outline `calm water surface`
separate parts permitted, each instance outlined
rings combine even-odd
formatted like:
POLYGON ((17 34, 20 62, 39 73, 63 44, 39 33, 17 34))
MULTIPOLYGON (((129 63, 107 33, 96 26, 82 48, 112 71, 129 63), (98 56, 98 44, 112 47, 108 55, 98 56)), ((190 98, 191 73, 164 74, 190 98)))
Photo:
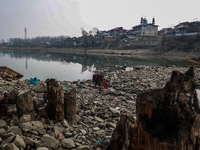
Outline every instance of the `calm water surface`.
POLYGON ((50 53, 41 52, 21 51, 7 51, 3 50, 5 51, 0 51, 0 66, 7 66, 23 74, 24 75, 23 79, 29 79, 33 77, 36 77, 41 80, 45 80, 48 78, 55 78, 58 80, 74 81, 80 79, 80 80, 87 79, 92 79, 92 74, 94 70, 103 68, 105 69, 109 69, 113 70, 114 68, 110 66, 119 65, 124 65, 128 66, 143 65, 164 66, 168 66, 175 65, 179 67, 185 67, 187 62, 183 59, 173 59, 157 57, 151 58, 150 57, 146 58, 121 57, 107 56, 93 56, 85 54, 85 55, 68 54, 50 53))

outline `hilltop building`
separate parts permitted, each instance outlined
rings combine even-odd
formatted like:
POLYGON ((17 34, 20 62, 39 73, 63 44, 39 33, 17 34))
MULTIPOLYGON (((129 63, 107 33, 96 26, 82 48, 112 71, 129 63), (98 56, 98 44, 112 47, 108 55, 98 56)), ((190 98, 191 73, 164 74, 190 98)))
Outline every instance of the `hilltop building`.
POLYGON ((139 25, 133 26, 131 31, 130 31, 132 35, 138 36, 141 37, 153 37, 158 35, 158 25, 155 25, 155 18, 152 19, 152 23, 148 23, 147 19, 142 17, 141 16, 141 20, 139 25))

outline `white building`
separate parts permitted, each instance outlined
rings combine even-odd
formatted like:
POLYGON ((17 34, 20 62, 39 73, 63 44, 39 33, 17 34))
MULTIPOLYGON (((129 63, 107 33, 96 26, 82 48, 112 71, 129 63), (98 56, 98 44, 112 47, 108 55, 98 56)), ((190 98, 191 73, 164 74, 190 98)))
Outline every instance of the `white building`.
POLYGON ((132 34, 138 36, 157 36, 158 34, 158 25, 155 25, 155 20, 153 17, 152 22, 153 23, 148 23, 146 18, 143 18, 142 16, 140 24, 136 26, 132 27, 132 34))

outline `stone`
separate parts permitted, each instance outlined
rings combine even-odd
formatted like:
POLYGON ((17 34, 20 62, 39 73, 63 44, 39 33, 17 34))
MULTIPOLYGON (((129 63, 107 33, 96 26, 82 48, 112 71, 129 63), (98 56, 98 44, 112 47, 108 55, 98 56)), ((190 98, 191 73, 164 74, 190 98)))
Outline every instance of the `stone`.
POLYGON ((29 130, 29 132, 31 135, 35 135, 38 136, 39 134, 36 130, 32 129, 33 130, 29 130))
POLYGON ((40 86, 35 87, 33 90, 38 93, 46 93, 47 91, 47 90, 46 86, 42 85, 38 85, 40 86))
POLYGON ((90 147, 87 145, 83 145, 85 146, 80 146, 76 149, 79 150, 90 150, 90 147))
POLYGON ((98 127, 94 127, 93 130, 95 131, 99 131, 101 129, 98 127))
POLYGON ((4 120, 0 119, 0 130, 2 128, 6 128, 7 126, 7 124, 4 120))
POLYGON ((0 131, 0 137, 6 134, 7 133, 5 129, 3 128, 1 128, 0 131))
POLYGON ((4 139, 1 144, 2 146, 7 144, 13 141, 15 137, 15 135, 13 135, 6 138, 4 137, 2 138, 4 139))
POLYGON ((7 115, 15 114, 17 112, 17 108, 15 103, 14 105, 8 105, 7 109, 6 113, 7 111, 7 115))
POLYGON ((48 118, 48 116, 46 110, 46 105, 43 107, 39 107, 38 110, 38 116, 41 118, 48 118))
POLYGON ((81 119, 81 118, 77 113, 76 118, 76 123, 80 123, 81 119))
POLYGON ((62 146, 65 148, 71 149, 76 147, 74 141, 71 139, 62 139, 62 146))
POLYGON ((58 139, 57 141, 54 137, 47 134, 46 134, 44 135, 43 135, 41 139, 44 143, 45 146, 51 148, 57 149, 59 146, 59 144, 58 139))
POLYGON ((6 131, 2 134, 2 138, 5 139, 10 138, 8 137, 13 137, 14 136, 15 138, 15 134, 12 132, 7 133, 6 131))
POLYGON ((108 127, 116 128, 116 123, 112 123, 108 122, 107 124, 107 128, 108 127))
POLYGON ((102 94, 103 95, 107 95, 113 93, 109 90, 111 89, 103 89, 102 94))
POLYGON ((45 131, 43 124, 39 121, 31 121, 34 131, 35 129, 39 134, 44 135, 46 133, 46 129, 45 131))
POLYGON ((34 142, 34 140, 28 137, 22 136, 23 139, 27 146, 28 145, 33 146, 34 142))
POLYGON ((24 116, 20 117, 20 122, 22 123, 26 122, 30 122, 31 120, 31 116, 29 115, 25 115, 27 114, 23 115, 24 116))
POLYGON ((8 143, 10 144, 6 145, 4 149, 7 150, 21 150, 13 143, 8 143))
POLYGON ((17 89, 13 89, 13 90, 4 94, 4 98, 7 99, 9 104, 15 104, 16 103, 16 99, 19 93, 17 89))
POLYGON ((85 135, 87 132, 85 130, 81 129, 80 130, 83 135, 85 135))
POLYGON ((19 121, 19 119, 17 115, 13 114, 12 115, 10 121, 10 126, 13 126, 18 125, 19 121))
POLYGON ((20 117, 24 115, 25 114, 26 114, 30 115, 32 120, 36 119, 35 118, 34 114, 35 116, 35 114, 33 102, 31 91, 32 90, 28 90, 26 91, 21 91, 16 100, 17 111, 19 116, 20 117))
POLYGON ((14 140, 13 143, 14 144, 18 147, 23 148, 27 147, 26 146, 26 144, 21 136, 17 135, 16 136, 14 140))
POLYGON ((29 122, 23 122, 25 123, 21 123, 19 124, 21 128, 24 132, 28 132, 29 130, 33 129, 33 127, 31 123, 29 122))
MULTIPOLYGON (((39 147, 47 147, 49 146, 46 146, 44 142, 40 141, 35 141, 34 143, 34 147, 38 148, 39 147)), ((50 149, 51 148, 49 148, 49 149, 50 149)))
POLYGON ((8 105, 8 100, 5 98, 3 98, 0 102, 0 118, 2 118, 6 116, 7 114, 6 115, 7 111, 6 113, 8 105))
POLYGON ((46 147, 39 147, 35 150, 50 150, 46 147))
POLYGON ((63 127, 68 128, 69 128, 69 124, 68 123, 64 118, 62 122, 63 127))
POLYGON ((110 108, 110 111, 114 114, 120 114, 120 111, 116 109, 112 108, 110 108))
POLYGON ((12 132, 17 135, 23 136, 21 135, 23 135, 22 130, 19 126, 12 126, 8 129, 7 133, 12 132))
POLYGON ((104 120, 102 118, 96 117, 94 119, 99 122, 104 122, 104 120))
POLYGON ((62 127, 54 126, 53 130, 54 128, 54 131, 55 137, 59 137, 60 133, 61 134, 63 135, 65 129, 62 127))

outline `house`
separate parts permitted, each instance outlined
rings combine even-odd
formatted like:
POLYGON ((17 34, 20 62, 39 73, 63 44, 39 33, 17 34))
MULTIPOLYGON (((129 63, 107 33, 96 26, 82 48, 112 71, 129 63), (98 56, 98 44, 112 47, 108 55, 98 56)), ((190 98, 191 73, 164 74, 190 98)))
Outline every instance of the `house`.
POLYGON ((128 31, 132 33, 132 35, 144 37, 146 36, 148 37, 157 36, 158 34, 158 25, 155 25, 155 20, 153 17, 152 22, 153 23, 148 23, 147 19, 142 17, 139 25, 137 25, 133 27, 132 26, 132 31, 128 31))
POLYGON ((114 28, 108 31, 109 34, 114 37, 117 38, 120 36, 123 36, 126 32, 128 30, 124 29, 122 28, 124 27, 117 27, 115 28, 114 28))
POLYGON ((185 22, 179 23, 179 24, 175 26, 175 30, 176 34, 174 35, 179 36, 190 36, 199 35, 200 29, 200 22, 198 21, 194 21, 196 22, 185 22))
POLYGON ((196 32, 200 32, 200 22, 198 21, 193 22, 189 23, 189 27, 188 31, 189 33, 196 32))
POLYGON ((175 30, 172 28, 164 28, 158 31, 158 35, 163 36, 173 36, 175 34, 175 30))
POLYGON ((183 34, 188 32, 189 26, 189 22, 183 22, 175 26, 175 32, 178 33, 183 34))

